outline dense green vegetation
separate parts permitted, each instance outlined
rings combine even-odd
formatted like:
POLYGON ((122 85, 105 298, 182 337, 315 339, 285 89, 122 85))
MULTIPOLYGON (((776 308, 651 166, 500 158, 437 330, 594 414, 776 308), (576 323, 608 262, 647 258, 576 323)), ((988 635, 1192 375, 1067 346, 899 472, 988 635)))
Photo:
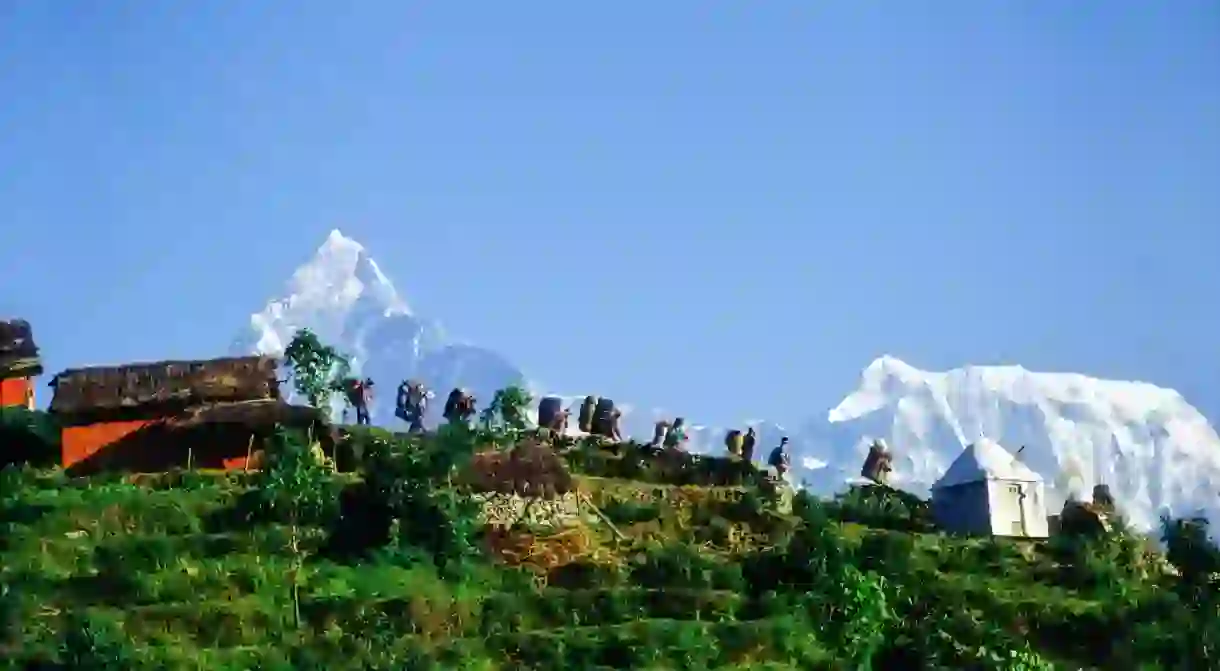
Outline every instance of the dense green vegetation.
POLYGON ((480 506, 457 478, 477 448, 512 449, 518 429, 505 422, 411 439, 376 430, 354 430, 342 441, 339 474, 317 465, 301 437, 284 434, 261 473, 175 473, 69 479, 38 458, 37 444, 55 450, 41 417, 6 418, 6 423, 35 431, 22 442, 26 464, 0 471, 0 668, 149 669, 816 669, 821 668, 1216 669, 1220 558, 1201 521, 1165 521, 1165 534, 1176 575, 1165 572, 1162 555, 1122 530, 1093 537, 1059 537, 1045 544, 954 538, 936 531, 923 501, 884 488, 860 488, 830 502, 796 494, 790 514, 778 513, 771 494, 752 473, 726 460, 659 459, 640 446, 575 445, 564 454, 590 504, 564 527, 526 521, 510 530, 487 531, 479 521, 480 506))

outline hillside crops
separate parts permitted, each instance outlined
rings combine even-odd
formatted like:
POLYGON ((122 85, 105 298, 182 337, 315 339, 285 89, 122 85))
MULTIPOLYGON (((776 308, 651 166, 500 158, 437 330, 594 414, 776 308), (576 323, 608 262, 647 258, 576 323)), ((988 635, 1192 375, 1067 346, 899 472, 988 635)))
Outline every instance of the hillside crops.
POLYGON ((639 446, 574 445, 563 455, 573 474, 579 513, 556 521, 539 514, 485 528, 479 505, 456 479, 479 441, 465 434, 411 441, 375 431, 354 433, 354 472, 337 474, 282 458, 261 474, 176 472, 135 478, 116 475, 69 479, 56 470, 10 467, 0 475, 0 668, 231 669, 767 669, 872 668, 1214 668, 1216 627, 1197 614, 1212 601, 1206 586, 1187 591, 1155 566, 1150 550, 1123 535, 1032 544, 948 537, 936 530, 922 501, 881 488, 858 489, 832 502, 796 495, 791 514, 781 514, 755 476, 726 460, 663 464, 639 446))

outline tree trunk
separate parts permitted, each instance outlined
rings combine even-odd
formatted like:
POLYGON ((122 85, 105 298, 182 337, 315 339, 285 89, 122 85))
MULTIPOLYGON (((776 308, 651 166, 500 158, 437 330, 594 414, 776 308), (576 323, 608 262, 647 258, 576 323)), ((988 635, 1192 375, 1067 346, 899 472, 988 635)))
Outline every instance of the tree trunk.
POLYGON ((294 563, 291 578, 291 596, 293 608, 293 628, 299 630, 301 626, 301 617, 298 580, 301 564, 301 560, 299 548, 298 529, 295 518, 290 527, 290 550, 294 558, 294 563))

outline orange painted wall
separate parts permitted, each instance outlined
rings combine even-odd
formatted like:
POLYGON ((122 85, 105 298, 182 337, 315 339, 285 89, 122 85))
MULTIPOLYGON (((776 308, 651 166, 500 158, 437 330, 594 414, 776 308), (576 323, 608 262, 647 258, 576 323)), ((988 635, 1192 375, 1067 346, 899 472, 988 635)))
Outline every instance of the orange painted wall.
POLYGON ((12 378, 0 380, 0 407, 32 407, 33 401, 33 387, 31 379, 24 378, 12 378))
POLYGON ((224 459, 223 462, 223 470, 242 470, 246 469, 247 457, 243 455, 239 457, 224 459))
POLYGON ((129 421, 107 422, 80 426, 64 427, 62 435, 62 465, 66 468, 91 456, 106 446, 149 424, 153 420, 131 420, 129 421))

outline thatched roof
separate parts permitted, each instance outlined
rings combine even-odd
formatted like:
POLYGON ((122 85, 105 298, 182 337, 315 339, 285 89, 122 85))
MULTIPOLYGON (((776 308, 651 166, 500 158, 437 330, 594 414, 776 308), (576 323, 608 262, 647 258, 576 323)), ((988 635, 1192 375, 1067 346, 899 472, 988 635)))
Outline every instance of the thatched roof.
POLYGON ((26 320, 12 320, 8 321, 0 321, 0 378, 33 376, 40 375, 42 371, 38 348, 33 338, 31 325, 26 320))
POLYGON ((67 370, 56 375, 51 384, 55 392, 50 407, 51 412, 67 414, 83 414, 107 411, 142 409, 177 410, 199 405, 245 401, 278 399, 277 360, 270 357, 251 356, 191 361, 168 361, 113 367, 97 367, 67 370))
POLYGON ((309 406, 292 405, 277 399, 268 399, 216 404, 196 407, 189 410, 184 417, 176 418, 173 423, 178 426, 189 427, 207 424, 239 424, 250 427, 265 427, 277 424, 293 427, 304 427, 312 425, 327 426, 328 422, 325 414, 317 409, 309 406))
POLYGON ((475 455, 470 466, 467 482, 478 492, 490 492, 544 498, 564 495, 573 490, 573 480, 565 461, 549 446, 531 440, 508 451, 487 451, 475 455))

